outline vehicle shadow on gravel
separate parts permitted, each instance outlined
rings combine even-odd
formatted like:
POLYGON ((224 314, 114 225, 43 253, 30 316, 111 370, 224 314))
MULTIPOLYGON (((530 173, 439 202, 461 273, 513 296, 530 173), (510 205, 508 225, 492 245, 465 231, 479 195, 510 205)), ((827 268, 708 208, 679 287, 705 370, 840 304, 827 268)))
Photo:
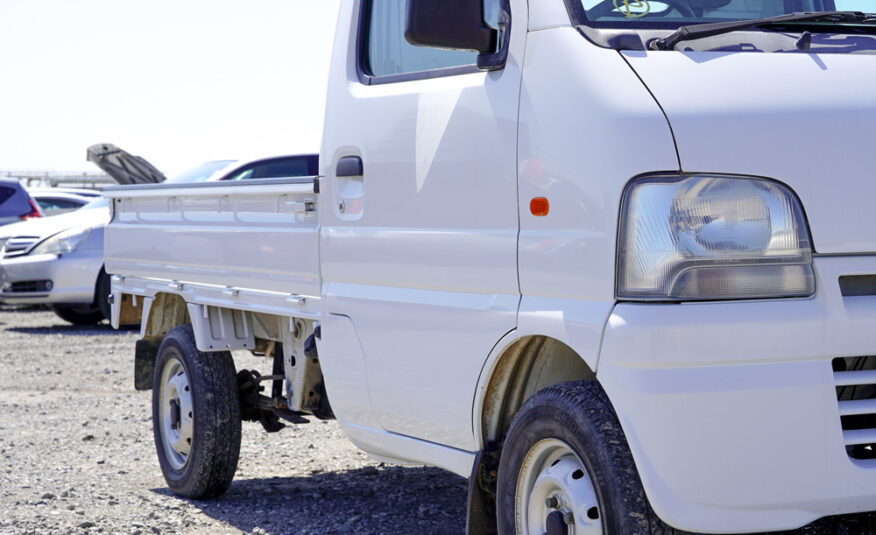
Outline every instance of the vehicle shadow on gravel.
POLYGON ((11 327, 5 330, 25 334, 34 334, 38 335, 51 334, 60 334, 76 336, 111 335, 124 335, 135 330, 139 330, 139 326, 123 326, 118 329, 114 329, 109 323, 103 323, 95 325, 73 325, 65 323, 60 324, 50 325, 35 327, 11 327))
MULTIPOLYGON (((235 480, 227 493, 218 499, 209 501, 187 500, 213 519, 226 523, 246 533, 265 531, 272 535, 295 534, 421 534, 456 535, 464 533, 467 484, 465 479, 440 469, 424 467, 371 466, 347 471, 315 473, 311 476, 240 480, 235 480)), ((168 488, 158 488, 151 491, 167 496, 174 496, 168 488)))

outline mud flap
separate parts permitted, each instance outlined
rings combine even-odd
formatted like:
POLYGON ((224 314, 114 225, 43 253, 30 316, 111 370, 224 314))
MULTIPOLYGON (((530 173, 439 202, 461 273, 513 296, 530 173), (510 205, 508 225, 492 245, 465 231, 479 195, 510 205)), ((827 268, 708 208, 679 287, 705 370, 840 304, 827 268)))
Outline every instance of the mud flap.
POLYGON ((468 485, 466 535, 498 535, 496 511, 496 492, 498 469, 501 453, 501 449, 488 446, 487 450, 478 451, 468 485))
POLYGON ((152 390, 155 362, 158 350, 160 346, 160 341, 153 341, 142 339, 136 341, 135 350, 135 355, 134 386, 136 390, 152 390))

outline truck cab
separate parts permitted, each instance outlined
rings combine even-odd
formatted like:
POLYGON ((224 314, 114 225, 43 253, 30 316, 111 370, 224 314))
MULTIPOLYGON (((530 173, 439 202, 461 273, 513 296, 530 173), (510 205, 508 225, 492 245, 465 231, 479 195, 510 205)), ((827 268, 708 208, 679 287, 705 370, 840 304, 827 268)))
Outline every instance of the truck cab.
MULTIPOLYGON (((867 6, 725 0, 492 2, 409 3, 360 1, 342 6, 329 84, 323 153, 325 192, 320 196, 321 259, 326 311, 323 344, 332 347, 346 337, 362 351, 361 368, 345 372, 368 376, 370 427, 469 452, 506 444, 512 417, 529 395, 555 382, 595 377, 617 415, 651 507, 668 524, 691 531, 761 531, 794 528, 826 515, 872 508, 876 487, 872 450, 874 415, 863 416, 873 387, 842 387, 867 380, 848 371, 872 367, 874 299, 843 290, 843 280, 869 281, 876 242, 863 202, 873 194, 874 153, 867 148, 876 110, 873 16, 834 15, 747 25, 658 47, 679 28, 831 9, 863 9, 867 6), (343 176, 342 163, 355 158, 363 175, 343 176), (477 53, 458 51, 486 34, 477 53), (521 345, 541 353, 529 362, 521 345), (838 29, 859 19, 859 29, 838 29), (358 335, 328 337, 335 330, 358 335)), ((335 403, 339 416, 366 400, 350 391, 335 403)))

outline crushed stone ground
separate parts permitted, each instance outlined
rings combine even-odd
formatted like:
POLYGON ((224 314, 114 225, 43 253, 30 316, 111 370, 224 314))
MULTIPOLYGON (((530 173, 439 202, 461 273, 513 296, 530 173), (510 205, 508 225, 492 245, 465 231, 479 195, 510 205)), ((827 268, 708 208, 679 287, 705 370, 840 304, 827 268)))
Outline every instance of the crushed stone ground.
MULTIPOLYGON (((240 462, 234 482, 226 495, 206 502, 179 498, 168 491, 155 456, 151 417, 151 392, 136 392, 133 387, 133 352, 137 331, 116 331, 106 324, 89 327, 71 326, 46 309, 0 306, 0 411, 0 535, 99 533, 143 535, 154 534, 463 534, 465 523, 466 480, 436 468, 383 465, 353 447, 335 421, 290 426, 274 434, 266 434, 258 423, 244 422, 240 462)), ((235 352, 236 366, 270 373, 270 361, 235 352)))

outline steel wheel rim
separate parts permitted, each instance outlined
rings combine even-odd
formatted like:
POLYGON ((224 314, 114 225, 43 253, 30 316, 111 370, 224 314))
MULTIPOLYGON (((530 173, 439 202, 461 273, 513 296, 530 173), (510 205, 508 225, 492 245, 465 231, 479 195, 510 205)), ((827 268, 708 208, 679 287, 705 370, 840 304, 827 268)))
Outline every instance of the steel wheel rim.
POLYGON ((181 361, 175 357, 171 357, 165 362, 162 372, 159 396, 158 422, 163 450, 170 465, 176 470, 182 470, 188 461, 191 450, 193 438, 193 408, 190 384, 184 367, 181 361))
POLYGON ((515 521, 517 533, 529 535, 551 535, 565 533, 569 535, 603 535, 602 512, 594 486, 586 466, 568 444, 559 439, 549 438, 538 442, 528 451, 519 471, 515 496, 515 521))

